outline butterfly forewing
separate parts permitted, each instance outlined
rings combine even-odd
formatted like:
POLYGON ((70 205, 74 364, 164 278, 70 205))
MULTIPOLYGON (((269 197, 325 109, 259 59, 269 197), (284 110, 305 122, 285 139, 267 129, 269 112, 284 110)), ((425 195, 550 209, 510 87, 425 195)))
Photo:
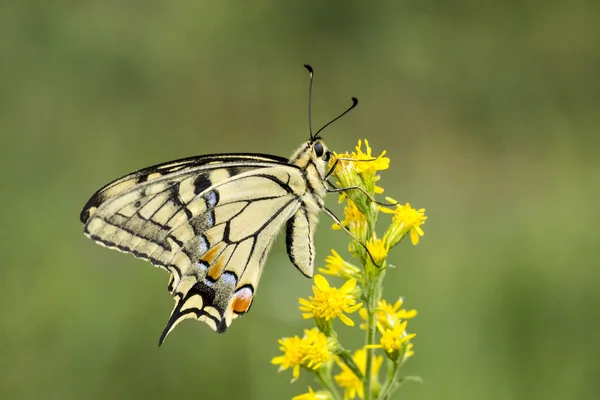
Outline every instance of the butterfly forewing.
MULTIPOLYGON (((167 236, 172 227, 184 224, 192 217, 192 210, 188 203, 213 184, 241 173, 280 164, 282 159, 273 158, 269 160, 261 156, 245 156, 220 155, 185 159, 144 169, 118 179, 102 188, 88 201, 81 214, 81 219, 85 226, 84 231, 88 236, 106 246, 132 253, 138 257, 148 259, 156 265, 165 267, 165 262, 159 257, 152 256, 160 249, 168 251, 174 240, 174 236, 167 236)), ((202 201, 197 201, 193 204, 197 215, 201 210, 196 209, 202 205, 202 201)), ((163 255, 168 258, 168 254, 163 255)))
POLYGON ((100 189, 93 195, 83 208, 80 217, 81 222, 85 223, 98 206, 109 199, 123 194, 130 189, 138 189, 146 182, 156 183, 160 179, 169 179, 179 175, 186 177, 193 176, 197 181, 194 190, 199 192, 211 185, 211 178, 215 183, 219 176, 223 178, 222 167, 227 166, 227 172, 231 177, 248 170, 269 167, 274 165, 287 164, 288 160, 282 157, 257 154, 216 154, 185 158, 144 168, 135 172, 126 175, 111 182, 100 189), (216 173, 211 177, 212 172, 216 173))

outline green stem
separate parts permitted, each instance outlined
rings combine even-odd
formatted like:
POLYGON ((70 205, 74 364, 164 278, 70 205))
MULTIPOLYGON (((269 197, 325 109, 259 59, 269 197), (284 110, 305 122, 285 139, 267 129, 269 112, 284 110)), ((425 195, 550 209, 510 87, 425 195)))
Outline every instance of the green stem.
POLYGON ((396 368, 395 365, 396 365, 394 361, 393 361, 388 358, 386 361, 387 361, 386 372, 387 370, 386 379, 382 386, 382 390, 380 392, 380 397, 386 391, 388 386, 390 385, 393 380, 396 368))
MULTIPOLYGON (((367 345, 371 345, 375 344, 376 332, 375 318, 376 298, 375 290, 373 290, 373 281, 368 278, 367 311, 367 320, 366 343, 367 345)), ((375 353, 375 349, 371 348, 366 348, 366 355, 365 380, 366 385, 365 392, 365 400, 371 400, 372 396, 373 382, 372 383, 373 373, 373 362, 375 353)))
POLYGON ((367 238, 375 237, 376 227, 377 212, 375 211, 371 213, 373 214, 367 218, 368 222, 368 227, 367 238))
POLYGON ((391 379, 388 380, 382 389, 379 396, 378 400, 387 400, 396 388, 399 387, 402 382, 399 378, 401 367, 402 361, 394 362, 394 370, 391 379))
POLYGON ((334 400, 342 400, 341 396, 337 390, 331 377, 329 368, 325 374, 322 368, 317 371, 317 375, 323 387, 331 393, 334 400))
POLYGON ((342 349, 342 350, 336 353, 344 363, 353 373, 358 379, 364 382, 364 377, 360 369, 356 364, 352 358, 347 350, 342 349))
MULTIPOLYGON (((375 273, 374 276, 367 276, 367 326, 366 339, 367 345, 372 345, 376 344, 376 312, 378 302, 381 296, 382 288, 382 281, 385 275, 385 271, 376 267, 372 269, 375 273)), ((375 348, 366 348, 366 357, 365 380, 366 384, 365 395, 365 400, 372 400, 373 396, 373 367, 375 355, 375 348)))
POLYGON ((417 376, 405 376, 400 379, 400 374, 401 368, 406 360, 405 355, 406 348, 404 348, 404 351, 399 355, 397 360, 393 363, 392 372, 390 372, 388 378, 383 386, 379 396, 377 400, 386 400, 403 384, 408 381, 414 381, 422 383, 422 379, 417 376))
MULTIPOLYGON (((375 355, 375 349, 371 348, 367 348, 367 359, 365 371, 366 386, 365 393, 365 400, 371 400, 373 396, 373 359, 375 355)), ((370 294, 367 309, 367 345, 371 345, 375 343, 375 316, 374 307, 372 306, 372 302, 373 296, 370 294)))

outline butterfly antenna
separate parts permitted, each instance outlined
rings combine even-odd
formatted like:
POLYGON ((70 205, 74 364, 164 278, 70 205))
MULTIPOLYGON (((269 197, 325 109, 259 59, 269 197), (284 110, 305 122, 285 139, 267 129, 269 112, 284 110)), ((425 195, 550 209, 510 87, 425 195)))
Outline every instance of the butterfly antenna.
POLYGON ((326 124, 321 128, 320 128, 314 136, 313 139, 317 137, 318 137, 319 133, 325 129, 327 127, 345 115, 358 105, 358 100, 356 97, 352 97, 352 100, 353 104, 346 110, 338 116, 326 124))
POLYGON ((313 81, 314 71, 312 67, 308 64, 304 64, 304 67, 308 70, 309 74, 309 80, 308 101, 308 115, 309 131, 311 140, 313 140, 315 136, 313 136, 312 129, 311 111, 312 97, 312 91, 313 81))

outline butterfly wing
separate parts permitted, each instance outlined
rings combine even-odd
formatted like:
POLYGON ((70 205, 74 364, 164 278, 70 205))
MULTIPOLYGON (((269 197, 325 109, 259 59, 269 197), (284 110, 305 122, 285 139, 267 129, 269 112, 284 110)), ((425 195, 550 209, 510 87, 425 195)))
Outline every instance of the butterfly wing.
POLYGON ((82 213, 86 234, 101 244, 147 259, 171 272, 169 290, 177 302, 160 340, 161 343, 178 322, 189 317, 203 321, 219 332, 224 332, 236 317, 248 311, 269 249, 278 231, 302 206, 301 196, 306 184, 300 169, 292 165, 282 163, 280 159, 253 156, 249 159, 213 160, 194 167, 185 167, 146 179, 157 173, 156 169, 130 174, 108 185, 93 196, 82 213))
MULTIPOLYGON (((294 189, 304 185, 300 171, 292 167, 275 167, 270 169, 246 173, 214 186, 204 193, 204 200, 208 205, 205 212, 194 217, 193 225, 205 229, 201 234, 188 241, 175 256, 172 263, 178 270, 171 276, 170 289, 177 303, 160 341, 183 319, 195 318, 205 322, 218 332, 224 332, 235 318, 249 310, 267 255, 275 237, 282 227, 301 207, 301 200, 294 189)), ((173 231, 178 231, 182 226, 173 231)))
POLYGON ((191 218, 191 211, 186 204, 212 185, 244 172, 286 164, 285 160, 274 157, 256 155, 210 155, 179 160, 146 168, 122 177, 108 184, 96 192, 86 204, 79 217, 85 226, 84 231, 86 235, 102 245, 135 255, 140 258, 147 259, 155 265, 166 268, 164 260, 170 257, 170 245, 178 239, 168 235, 172 227, 191 218))

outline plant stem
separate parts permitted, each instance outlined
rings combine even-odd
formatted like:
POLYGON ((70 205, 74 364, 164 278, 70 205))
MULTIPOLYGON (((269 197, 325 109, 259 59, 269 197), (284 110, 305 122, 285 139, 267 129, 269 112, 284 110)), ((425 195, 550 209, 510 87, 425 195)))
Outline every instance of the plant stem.
POLYGON ((393 380, 395 373, 396 368, 395 366, 395 362, 389 359, 387 359, 387 364, 386 368, 387 374, 385 382, 383 383, 379 398, 381 398, 381 395, 386 391, 388 386, 390 385, 393 380))
POLYGON ((390 380, 386 382, 386 384, 382 389, 378 400, 387 400, 393 392, 402 382, 398 378, 400 374, 401 366, 402 362, 394 362, 394 371, 392 376, 390 380))
MULTIPOLYGON (((366 339, 367 345, 374 345, 376 341, 376 313, 378 302, 381 298, 382 286, 382 282, 386 271, 374 266, 374 275, 367 274, 367 326, 366 339)), ((373 367, 375 355, 375 348, 366 348, 366 354, 365 383, 366 383, 365 396, 365 400, 371 400, 373 397, 373 379, 378 379, 373 373, 373 367)))
POLYGON ((364 377, 360 369, 349 354, 347 350, 343 350, 337 353, 336 353, 340 358, 348 367, 354 374, 357 378, 364 382, 364 377))
MULTIPOLYGON (((367 280, 368 289, 367 310, 367 322, 366 341, 367 345, 371 345, 375 344, 376 331, 375 320, 376 294, 373 285, 373 280, 368 277, 367 280)), ((372 383, 373 373, 373 364, 375 349, 371 348, 367 348, 366 351, 365 384, 365 400, 372 400, 373 382, 372 383)))
POLYGON ((330 370, 329 370, 325 373, 324 374, 322 370, 319 370, 316 375, 317 375, 323 387, 331 393, 334 400, 342 400, 342 398, 336 388, 333 382, 331 377, 330 370))

